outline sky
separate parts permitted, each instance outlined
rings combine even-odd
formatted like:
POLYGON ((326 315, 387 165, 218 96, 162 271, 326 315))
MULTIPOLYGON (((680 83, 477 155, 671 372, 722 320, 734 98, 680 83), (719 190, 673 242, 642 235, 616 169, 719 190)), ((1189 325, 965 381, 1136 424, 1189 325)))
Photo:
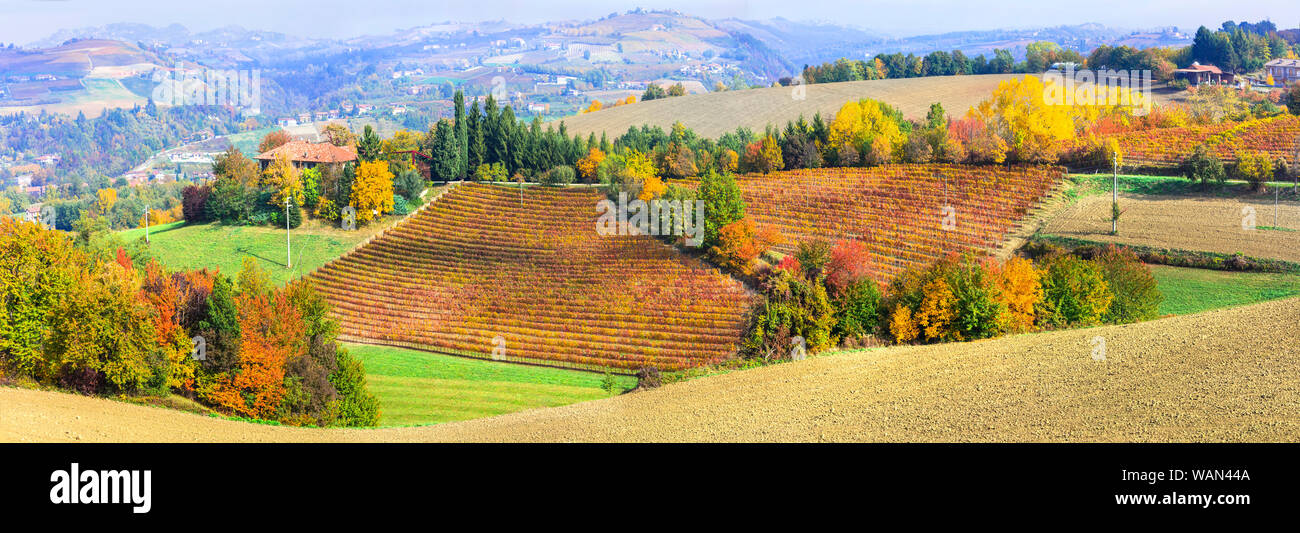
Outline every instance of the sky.
POLYGON ((143 23, 158 26, 179 23, 196 32, 234 24, 253 29, 276 31, 299 36, 337 38, 389 33, 399 29, 445 21, 507 20, 526 24, 552 20, 585 20, 640 7, 647 9, 671 9, 708 18, 766 19, 780 17, 798 21, 823 21, 866 28, 897 37, 953 31, 1052 26, 1094 22, 1114 27, 1140 29, 1171 25, 1193 30, 1201 24, 1216 28, 1223 20, 1273 20, 1280 28, 1300 27, 1300 2, 1293 0, 1238 1, 1206 0, 1092 0, 1084 2, 1063 2, 1047 0, 955 1, 927 0, 869 0, 847 1, 794 0, 549 0, 531 1, 509 0, 442 1, 398 0, 217 0, 205 2, 168 0, 0 0, 0 42, 24 44, 47 37, 57 30, 124 22, 143 23))

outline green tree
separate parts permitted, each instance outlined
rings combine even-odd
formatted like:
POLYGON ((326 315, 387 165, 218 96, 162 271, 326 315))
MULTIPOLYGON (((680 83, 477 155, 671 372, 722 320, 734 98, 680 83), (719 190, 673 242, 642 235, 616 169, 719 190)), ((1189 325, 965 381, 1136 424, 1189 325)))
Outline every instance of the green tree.
POLYGON ((457 150, 457 162, 456 179, 463 179, 467 174, 469 168, 468 163, 468 141, 469 139, 466 112, 463 91, 457 90, 454 95, 454 128, 457 150))
POLYGON ((358 159, 362 162, 368 162, 378 160, 382 155, 382 141, 376 133, 371 125, 366 125, 360 138, 357 143, 357 149, 358 159))
POLYGON ((704 225, 705 233, 702 244, 706 249, 718 244, 718 232, 720 228, 744 218, 746 206, 737 183, 731 174, 720 174, 711 171, 702 176, 699 188, 699 197, 704 203, 705 221, 704 225))
POLYGON ((446 119, 437 122, 434 133, 431 170, 434 178, 443 181, 452 181, 459 178, 460 160, 460 148, 454 128, 446 119))
POLYGON ((1181 164, 1181 169, 1185 177, 1190 180, 1200 182, 1203 187, 1207 187, 1211 181, 1221 184, 1225 181, 1226 175, 1223 165, 1211 149, 1206 145, 1202 144, 1195 147, 1192 154, 1181 164))

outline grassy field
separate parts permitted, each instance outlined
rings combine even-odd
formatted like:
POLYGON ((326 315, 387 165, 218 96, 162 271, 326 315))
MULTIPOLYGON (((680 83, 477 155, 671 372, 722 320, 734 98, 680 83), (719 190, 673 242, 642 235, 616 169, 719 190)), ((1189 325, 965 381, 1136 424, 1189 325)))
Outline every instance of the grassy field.
MULTIPOLYGON (((189 225, 179 222, 157 226, 150 229, 150 253, 162 264, 172 269, 217 269, 233 277, 240 269, 244 258, 251 257, 270 274, 275 283, 282 284, 312 270, 337 257, 382 228, 377 224, 349 232, 308 219, 301 227, 292 231, 293 269, 286 268, 285 230, 270 227, 224 226, 216 223, 189 225)), ((134 229, 118 233, 126 241, 144 238, 144 229, 134 229)))
MULTIPOLYGON (((1234 197, 1250 194, 1247 183, 1243 180, 1227 180, 1224 185, 1203 188, 1200 184, 1179 176, 1118 175, 1119 193, 1150 195, 1192 195, 1216 197, 1234 197)), ((1113 185, 1113 177, 1109 174, 1072 174, 1068 177, 1074 185, 1070 193, 1077 196, 1109 194, 1113 185)), ((1291 182, 1269 182, 1267 196, 1271 198, 1271 188, 1281 187, 1284 193, 1289 192, 1295 185, 1291 182)))
POLYGON ((1191 314, 1213 309, 1248 304, 1300 295, 1300 275, 1234 272, 1153 265, 1151 269, 1157 281, 1159 289, 1165 297, 1159 311, 1161 315, 1178 315, 1191 314))
MULTIPOLYGON (((382 414, 381 424, 387 426, 415 425, 473 419, 534 408, 558 406, 611 396, 601 386, 604 376, 593 373, 464 358, 397 348, 347 343, 348 349, 365 363, 369 388, 380 399, 382 414)), ((635 378, 615 376, 620 391, 636 386, 635 378)))
POLYGON ((272 126, 231 135, 227 137, 232 146, 238 149, 250 158, 258 155, 257 146, 268 133, 281 129, 277 126, 272 126))

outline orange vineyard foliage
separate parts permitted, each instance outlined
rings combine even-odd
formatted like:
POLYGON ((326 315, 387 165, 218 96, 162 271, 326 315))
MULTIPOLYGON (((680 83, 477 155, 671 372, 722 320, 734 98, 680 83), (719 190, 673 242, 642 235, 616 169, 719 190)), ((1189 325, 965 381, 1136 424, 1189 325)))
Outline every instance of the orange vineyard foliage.
POLYGON ((863 243, 869 256, 869 275, 884 284, 908 267, 923 268, 950 254, 987 251, 1000 245, 1008 231, 1064 176, 1061 168, 1044 166, 1000 167, 937 164, 901 164, 864 168, 831 168, 784 171, 765 176, 751 175, 736 179, 746 204, 746 214, 754 219, 758 231, 771 230, 785 239, 773 249, 786 254, 794 254, 799 242, 853 240, 863 243), (945 207, 951 207, 950 227, 945 228, 945 207))
POLYGON ((326 265, 309 276, 342 326, 341 339, 435 351, 475 357, 589 369, 654 367, 673 371, 732 357, 744 327, 744 314, 753 301, 742 285, 701 262, 678 253, 653 236, 601 235, 596 232, 597 204, 605 197, 590 189, 524 188, 522 206, 518 189, 467 182, 446 193, 433 204, 365 246, 326 265))

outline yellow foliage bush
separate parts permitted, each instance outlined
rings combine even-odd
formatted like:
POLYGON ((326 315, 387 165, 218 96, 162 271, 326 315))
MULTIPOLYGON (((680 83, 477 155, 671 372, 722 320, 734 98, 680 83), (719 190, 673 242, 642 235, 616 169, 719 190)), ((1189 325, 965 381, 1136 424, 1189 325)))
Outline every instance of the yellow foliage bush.
POLYGON ((911 309, 905 306, 897 306, 890 315, 888 326, 890 333, 898 343, 905 343, 916 339, 919 334, 916 324, 912 316, 911 309))

